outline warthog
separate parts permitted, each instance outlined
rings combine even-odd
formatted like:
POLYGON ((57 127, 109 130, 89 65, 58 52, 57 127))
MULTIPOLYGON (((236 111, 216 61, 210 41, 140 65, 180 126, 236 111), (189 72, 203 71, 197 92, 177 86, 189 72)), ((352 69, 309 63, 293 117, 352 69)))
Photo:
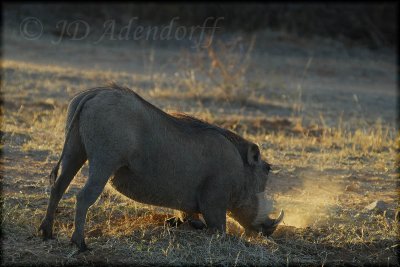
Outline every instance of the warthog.
POLYGON ((270 165, 261 159, 260 151, 257 145, 244 139, 230 131, 207 123, 187 115, 166 113, 146 101, 130 89, 113 85, 91 89, 80 93, 73 98, 69 105, 64 146, 58 162, 50 174, 51 192, 46 214, 39 228, 45 239, 52 238, 52 233, 55 211, 62 196, 75 175, 85 162, 89 160, 89 176, 86 183, 77 196, 74 231, 71 240, 82 251, 87 249, 84 238, 84 228, 87 211, 100 195, 111 176, 111 186, 122 194, 138 202, 166 207, 181 211, 184 219, 192 220, 194 226, 202 227, 197 219, 201 213, 208 229, 226 231, 226 212, 248 231, 259 232, 268 235, 272 233, 283 218, 282 210, 278 219, 272 219, 268 217, 273 207, 272 202, 263 196, 270 165), (58 177, 58 169, 62 161, 62 172, 58 177))

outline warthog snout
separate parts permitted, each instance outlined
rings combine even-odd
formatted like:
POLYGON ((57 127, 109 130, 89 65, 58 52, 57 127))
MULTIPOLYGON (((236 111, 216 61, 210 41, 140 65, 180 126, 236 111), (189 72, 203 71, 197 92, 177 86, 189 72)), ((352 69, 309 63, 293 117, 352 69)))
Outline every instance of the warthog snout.
POLYGON ((262 232, 263 235, 269 236, 275 231, 277 227, 282 221, 284 217, 284 212, 285 211, 281 210, 279 215, 278 218, 274 219, 267 217, 266 221, 259 226, 257 230, 259 231, 257 232, 262 232))
POLYGON ((261 233, 267 236, 271 235, 276 229, 277 227, 282 221, 284 217, 284 213, 283 209, 275 220, 269 216, 272 212, 274 208, 274 202, 272 198, 267 196, 270 195, 264 191, 255 195, 253 207, 257 207, 256 210, 256 214, 250 225, 247 225, 246 230, 249 233, 253 232, 257 233, 261 233))

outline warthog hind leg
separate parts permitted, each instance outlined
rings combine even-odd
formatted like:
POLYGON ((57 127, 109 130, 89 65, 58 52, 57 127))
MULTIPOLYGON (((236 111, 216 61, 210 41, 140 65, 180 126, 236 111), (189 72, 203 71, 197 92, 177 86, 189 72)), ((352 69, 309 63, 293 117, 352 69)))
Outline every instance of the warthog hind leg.
POLYGON ((80 252, 88 250, 88 248, 85 243, 84 236, 84 229, 87 212, 89 207, 95 202, 102 192, 109 178, 112 174, 114 170, 110 165, 105 163, 99 162, 94 160, 95 164, 89 165, 89 177, 86 183, 77 196, 76 208, 75 221, 75 228, 71 240, 72 243, 76 244, 80 252))
POLYGON ((48 239, 53 238, 53 225, 55 214, 58 204, 69 185, 72 180, 78 171, 82 166, 86 160, 86 154, 78 138, 71 138, 70 142, 66 146, 65 154, 62 161, 62 171, 60 176, 56 180, 55 184, 52 186, 46 214, 40 225, 38 230, 42 231, 42 235, 44 240, 48 239))

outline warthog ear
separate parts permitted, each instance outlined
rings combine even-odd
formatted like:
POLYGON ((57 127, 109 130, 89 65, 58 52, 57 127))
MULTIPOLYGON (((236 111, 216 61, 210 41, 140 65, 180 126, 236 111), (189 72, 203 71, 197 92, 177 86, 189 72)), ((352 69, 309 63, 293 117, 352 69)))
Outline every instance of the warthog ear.
POLYGON ((261 158, 260 151, 258 146, 254 144, 253 144, 248 147, 247 158, 248 163, 253 166, 254 165, 258 164, 261 160, 261 158))

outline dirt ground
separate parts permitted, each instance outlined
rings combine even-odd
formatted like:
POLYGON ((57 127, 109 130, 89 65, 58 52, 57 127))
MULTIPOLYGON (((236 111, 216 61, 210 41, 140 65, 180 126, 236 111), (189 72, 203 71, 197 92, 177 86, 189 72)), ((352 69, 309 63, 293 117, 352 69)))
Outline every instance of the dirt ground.
POLYGON ((363 265, 368 264, 397 265, 398 235, 398 174, 396 168, 396 152, 399 141, 396 128, 397 72, 395 52, 388 49, 372 51, 359 47, 346 47, 334 41, 322 39, 304 40, 269 32, 259 32, 247 59, 235 47, 249 47, 251 36, 229 37, 227 41, 215 44, 215 56, 208 50, 194 51, 178 44, 167 46, 143 43, 106 41, 95 45, 89 41, 66 41, 56 45, 51 42, 56 36, 48 35, 32 41, 21 38, 16 31, 5 29, 3 33, 2 62, 2 118, 1 139, 2 150, 1 167, 2 199, 2 265, 56 265, 76 264, 83 265, 104 264, 177 265, 246 265, 363 265), (56 240, 43 242, 36 229, 44 215, 49 195, 48 176, 61 151, 66 111, 69 99, 79 91, 104 84, 110 81, 132 88, 150 102, 165 110, 185 112, 230 129, 259 144, 264 157, 273 165, 267 188, 276 201, 276 212, 282 207, 286 213, 285 221, 270 238, 243 235, 243 229, 229 218, 227 237, 194 230, 186 226, 172 229, 163 223, 174 211, 145 205, 126 199, 108 188, 89 211, 86 227, 87 242, 92 251, 79 254, 68 242, 72 233, 75 196, 86 179, 87 165, 80 171, 60 203, 55 224, 56 240), (367 205, 379 200, 384 206, 368 209, 367 205), (237 42, 229 47, 223 43, 237 42), (224 69, 230 73, 224 76, 224 69))

